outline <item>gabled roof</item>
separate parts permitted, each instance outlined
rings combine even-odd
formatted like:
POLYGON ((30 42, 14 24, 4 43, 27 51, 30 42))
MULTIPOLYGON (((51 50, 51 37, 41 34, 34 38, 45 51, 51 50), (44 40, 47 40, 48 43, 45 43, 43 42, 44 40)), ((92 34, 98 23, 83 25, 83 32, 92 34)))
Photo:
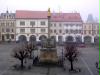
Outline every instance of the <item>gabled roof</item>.
POLYGON ((9 16, 10 19, 15 19, 15 13, 1 13, 0 16, 1 19, 5 19, 7 15, 8 16, 9 16))
POLYGON ((45 18, 43 19, 47 18, 47 11, 29 11, 21 10, 17 10, 16 13, 16 19, 38 19, 45 18))
POLYGON ((79 13, 52 13, 51 20, 55 22, 57 21, 60 22, 58 21, 67 22, 78 22, 82 21, 81 17, 79 13))
MULTIPOLYGON (((51 13, 51 21, 54 22, 82 22, 82 21, 81 17, 79 13, 51 13)), ((47 19, 48 13, 47 11, 31 11, 21 10, 17 10, 16 13, 15 17, 17 18, 15 19, 47 19)))

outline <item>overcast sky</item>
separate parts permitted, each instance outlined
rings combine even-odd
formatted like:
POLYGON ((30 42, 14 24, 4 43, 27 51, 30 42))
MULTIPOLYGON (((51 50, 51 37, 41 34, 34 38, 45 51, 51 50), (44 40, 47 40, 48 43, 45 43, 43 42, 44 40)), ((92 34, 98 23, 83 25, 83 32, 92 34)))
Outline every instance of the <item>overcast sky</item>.
POLYGON ((83 20, 86 20, 88 14, 93 14, 94 18, 100 19, 99 18, 99 0, 0 0, 0 13, 5 12, 6 12, 7 8, 10 12, 15 12, 15 10, 34 10, 32 11, 36 10, 40 10, 45 11, 50 7, 52 12, 60 12, 58 11, 67 12, 76 12, 76 11, 80 13, 82 17, 83 20))

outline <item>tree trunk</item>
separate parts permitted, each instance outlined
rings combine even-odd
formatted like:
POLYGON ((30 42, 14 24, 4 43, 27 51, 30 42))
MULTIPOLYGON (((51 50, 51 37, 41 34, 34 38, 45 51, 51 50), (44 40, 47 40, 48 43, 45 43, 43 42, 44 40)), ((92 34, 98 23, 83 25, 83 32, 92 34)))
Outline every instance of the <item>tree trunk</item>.
POLYGON ((32 52, 30 52, 30 58, 32 58, 32 52))
POLYGON ((34 61, 35 57, 34 58, 34 53, 33 51, 33 56, 32 57, 33 61, 33 65, 34 65, 34 61))
POLYGON ((73 61, 70 61, 71 65, 71 70, 75 70, 73 68, 73 61))
POLYGON ((21 68, 23 68, 23 58, 21 61, 21 68))

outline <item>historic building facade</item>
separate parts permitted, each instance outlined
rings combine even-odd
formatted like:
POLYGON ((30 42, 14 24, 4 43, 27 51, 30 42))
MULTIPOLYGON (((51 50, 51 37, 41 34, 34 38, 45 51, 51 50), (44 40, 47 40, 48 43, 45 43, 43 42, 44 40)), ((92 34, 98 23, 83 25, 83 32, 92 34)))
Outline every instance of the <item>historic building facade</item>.
POLYGON ((83 24, 83 29, 84 41, 82 42, 89 43, 97 43, 98 45, 99 41, 99 23, 92 22, 88 22, 83 24))
POLYGON ((1 33, 1 41, 15 41, 15 13, 9 13, 7 10, 6 13, 1 13, 0 23, 1 33))
POLYGON ((29 41, 35 40, 39 41, 42 37, 47 38, 48 36, 48 23, 47 12, 43 11, 16 11, 16 41, 22 41, 20 40, 29 41))
POLYGON ((52 13, 51 22, 51 35, 56 36, 56 37, 57 42, 64 41, 62 42, 69 41, 73 41, 82 42, 82 27, 83 23, 81 17, 79 13, 54 13, 53 15, 52 13))
MULTIPOLYGON (((16 41, 21 40, 22 37, 24 37, 24 39, 28 41, 30 40, 33 35, 35 39, 36 38, 37 41, 39 41, 42 36, 46 38, 48 37, 48 11, 16 11, 16 41)), ((82 42, 82 22, 83 24, 81 17, 79 13, 51 13, 50 22, 50 30, 49 32, 51 37, 55 37, 57 42, 61 41, 63 42, 67 40, 68 42, 68 40, 73 41, 77 41, 82 42)))
POLYGON ((84 22, 83 27, 83 32, 84 38, 83 36, 84 41, 82 42, 88 43, 92 43, 100 45, 99 44, 99 36, 100 38, 99 33, 99 25, 100 23, 96 20, 94 19, 92 14, 89 14, 87 18, 87 20, 88 21, 84 22))
POLYGON ((0 40, 3 41, 30 41, 34 40, 39 41, 42 39, 42 40, 48 37, 48 32, 50 35, 50 36, 55 38, 57 42, 73 41, 76 42, 95 43, 99 44, 99 23, 95 22, 83 22, 81 17, 79 13, 51 13, 50 11, 50 17, 48 20, 48 11, 29 11, 21 10, 17 10, 16 13, 9 13, 8 11, 5 13, 1 13, 0 18, 0 40), (50 30, 47 29, 50 28, 50 30), (51 26, 48 26, 49 25, 51 26))

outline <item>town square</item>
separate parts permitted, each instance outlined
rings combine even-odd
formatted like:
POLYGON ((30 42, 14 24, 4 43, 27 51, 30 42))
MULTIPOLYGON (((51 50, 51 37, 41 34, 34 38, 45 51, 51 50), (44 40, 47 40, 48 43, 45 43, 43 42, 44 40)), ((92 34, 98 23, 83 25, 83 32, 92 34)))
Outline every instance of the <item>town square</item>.
POLYGON ((100 34, 99 36, 100 31, 99 24, 100 26, 99 15, 99 0, 58 0, 28 0, 19 0, 21 1, 15 0, 0 0, 0 75, 99 75, 100 69, 99 50, 100 34))

